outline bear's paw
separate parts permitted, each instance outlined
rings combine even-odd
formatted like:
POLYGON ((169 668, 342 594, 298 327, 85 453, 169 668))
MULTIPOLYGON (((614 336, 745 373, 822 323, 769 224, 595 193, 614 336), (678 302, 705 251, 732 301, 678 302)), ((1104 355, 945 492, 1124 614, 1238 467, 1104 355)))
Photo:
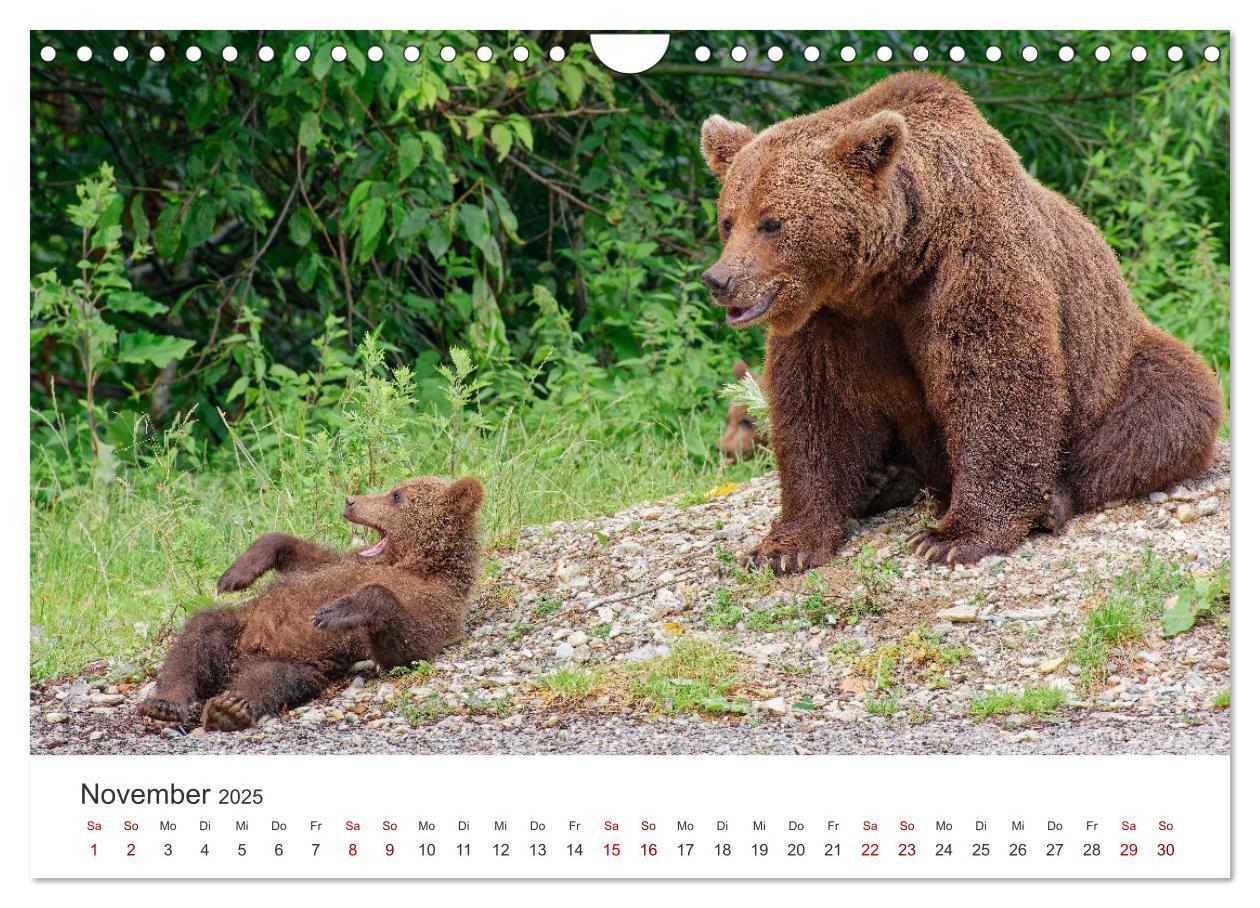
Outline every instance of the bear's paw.
POLYGON ((253 726, 256 722, 250 704, 243 698, 226 695, 222 695, 213 698, 206 703, 203 715, 203 727, 205 731, 236 731, 253 726))
POLYGON ((330 631, 346 630, 363 626, 368 623, 367 617, 359 606, 349 597, 342 597, 316 610, 312 616, 311 621, 314 626, 320 629, 330 631))
POLYGON ((200 719, 200 709, 196 703, 179 703, 155 697, 150 697, 140 703, 138 709, 141 715, 156 721, 173 723, 192 726, 197 724, 200 719))

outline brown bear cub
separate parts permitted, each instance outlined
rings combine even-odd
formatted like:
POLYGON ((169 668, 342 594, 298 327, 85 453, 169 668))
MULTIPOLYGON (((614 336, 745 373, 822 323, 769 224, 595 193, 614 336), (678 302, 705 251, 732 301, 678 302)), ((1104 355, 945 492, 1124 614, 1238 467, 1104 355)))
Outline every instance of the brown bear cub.
MULTIPOLYGON (((721 452, 724 462, 731 464, 752 458, 757 449, 767 446, 767 438, 758 428, 746 405, 732 400, 727 407, 725 427, 716 445, 717 450, 721 452)), ((734 378, 742 382, 746 376, 750 376, 760 385, 760 379, 751 371, 746 362, 741 359, 736 361, 733 368, 734 378)))
POLYGON ((165 657, 153 695, 140 705, 141 713, 157 720, 202 725, 207 730, 232 731, 253 725, 258 718, 304 702, 360 660, 372 659, 382 670, 433 657, 461 633, 479 563, 478 512, 484 493, 479 479, 469 477, 450 483, 436 477, 421 477, 382 495, 347 498, 344 518, 373 530, 381 537, 371 546, 340 553, 280 532, 262 535, 223 573, 218 582, 219 593, 246 589, 270 570, 277 575, 259 595, 243 605, 203 610, 193 614, 165 657))
POLYGON ((703 278, 734 328, 766 323, 769 331, 764 379, 781 482, 781 515, 750 557, 781 572, 808 569, 833 558, 848 518, 858 515, 869 492, 868 476, 891 463, 909 467, 948 505, 940 522, 910 539, 915 551, 932 561, 966 564, 1015 547, 1035 524, 1057 529, 1071 516, 1113 499, 1141 495, 1195 475, 1208 467, 1223 412, 1221 386, 1192 349, 1150 324, 1132 301, 1111 248, 1079 210, 1027 174, 1017 155, 956 84, 932 73, 910 72, 892 76, 840 105, 773 125, 760 133, 713 115, 702 128, 702 152, 722 184, 717 215, 724 253, 703 278))

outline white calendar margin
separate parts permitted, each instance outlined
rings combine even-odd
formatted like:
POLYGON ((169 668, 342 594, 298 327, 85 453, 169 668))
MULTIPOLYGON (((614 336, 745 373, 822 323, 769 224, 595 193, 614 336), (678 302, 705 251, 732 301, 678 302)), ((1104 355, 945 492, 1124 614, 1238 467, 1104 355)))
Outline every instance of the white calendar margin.
MULTIPOLYGON (((207 8, 177 8, 152 0, 133 0, 122 8, 74 0, 51 6, 20 6, 4 11, 9 67, 4 111, 13 122, 28 122, 27 73, 29 46, 23 29, 97 27, 324 27, 512 27, 562 24, 612 30, 712 27, 771 28, 1107 28, 1230 27, 1234 46, 1232 116, 1236 160, 1254 159, 1260 86, 1247 52, 1260 45, 1255 11, 1227 0, 1201 0, 1195 4, 1121 0, 1104 5, 1088 0, 1069 0, 1038 6, 988 0, 946 5, 927 0, 841 8, 808 0, 741 6, 719 0, 695 0, 687 4, 658 0, 616 6, 564 0, 523 4, 506 0, 483 0, 475 5, 418 7, 396 0, 384 0, 367 9, 276 0, 268 4, 223 0, 207 8)), ((18 518, 0 524, 0 563, 15 594, 6 641, 10 696, 3 699, 4 728, 14 729, 0 765, 6 779, 19 779, 30 762, 25 690, 29 660, 27 622, 21 606, 30 598, 25 446, 13 444, 4 452, 8 513, 18 518)), ((1250 308, 1234 306, 1234 548, 1242 554, 1257 538, 1250 518, 1260 503, 1249 482, 1252 471, 1245 460, 1255 438, 1256 396, 1260 389, 1240 351, 1260 337, 1250 308)), ((4 148, 4 194, 12 216, 0 222, 9 275, 27 274, 29 162, 26 137, 16 128, 4 148)), ((997 882, 956 885, 930 893, 939 905, 1019 902, 1020 906, 1061 905, 1064 897, 1116 898, 1122 893, 1108 884, 1076 885, 1070 889, 997 882)), ((0 394, 4 424, 15 425, 26 418, 26 311, 11 304, 0 394)), ((1164 883, 1124 883, 1126 896, 1140 898, 1144 905, 1184 905, 1194 891, 1208 894, 1215 904, 1241 903, 1241 887, 1168 886, 1164 883)), ((1234 754, 1254 754, 1259 712, 1249 706, 1250 677, 1240 659, 1233 662, 1234 754)), ((554 904, 557 896, 597 895, 603 905, 641 904, 642 892, 580 885, 536 887, 512 892, 515 904, 554 904)), ((1244 170, 1233 174, 1234 249, 1254 248, 1259 237, 1247 212, 1260 210, 1256 176, 1244 170)), ((138 892, 152 899, 174 896, 195 906, 222 895, 162 885, 93 888, 93 905, 133 907, 138 892)), ((1246 772, 1236 778, 1234 846, 1238 854, 1255 854, 1260 842, 1247 818, 1260 817, 1260 799, 1246 772)), ((0 845, 6 880, 27 880, 25 895, 47 898, 32 891, 27 874, 30 838, 19 822, 2 825, 0 845)), ((711 884, 727 904, 764 904, 768 888, 735 884, 711 884)), ((307 905, 344 904, 345 894, 326 885, 292 883, 307 905)), ((1241 604, 1260 584, 1245 556, 1235 559, 1234 599, 1241 604)), ((1235 256, 1232 280, 1236 302, 1254 297, 1248 263, 1235 256)), ((887 897, 886 887, 879 883, 846 887, 847 896, 887 897)), ((1244 640, 1254 641, 1245 616, 1235 616, 1236 654, 1244 640)), ((426 893, 467 897, 466 886, 447 884, 426 887, 426 893)), ((1256 878, 1255 862, 1244 862, 1236 868, 1241 878, 1256 878)), ((789 889, 795 899, 820 889, 799 886, 789 889)), ((670 890, 693 900, 697 889, 670 890)), ((372 890, 375 897, 386 896, 389 885, 372 890)))
POLYGON ((1229 757, 1220 756, 1146 757, 1019 756, 316 756, 197 756, 146 757, 39 756, 32 760, 32 787, 40 808, 32 813, 33 876, 51 878, 176 877, 641 878, 1227 878, 1230 874, 1229 757), (210 790, 210 806, 104 806, 87 801, 84 788, 165 788, 171 785, 210 790), (261 805, 218 806, 219 789, 261 791, 261 805), (1099 843, 1101 856, 1083 856, 1084 843, 1099 843), (1136 857, 1122 857, 1121 842, 1137 845, 1136 857), (934 855, 937 842, 953 846, 947 858, 934 855), (1063 845, 1059 856, 1044 855, 1051 841, 1063 845), (1173 856, 1157 855, 1160 843, 1175 845, 1173 856), (862 856, 866 844, 878 844, 877 856, 862 856), (1016 843, 1024 843, 1026 856, 1008 854, 1016 843), (984 857, 971 855, 978 843, 989 845, 984 857), (729 857, 714 853, 721 842, 730 847, 729 857), (912 843, 914 855, 899 855, 900 846, 912 843), (581 844, 581 857, 568 853, 569 844, 581 844), (432 856, 418 851, 423 843, 436 847, 432 856), (804 846, 794 858, 788 844, 804 846))

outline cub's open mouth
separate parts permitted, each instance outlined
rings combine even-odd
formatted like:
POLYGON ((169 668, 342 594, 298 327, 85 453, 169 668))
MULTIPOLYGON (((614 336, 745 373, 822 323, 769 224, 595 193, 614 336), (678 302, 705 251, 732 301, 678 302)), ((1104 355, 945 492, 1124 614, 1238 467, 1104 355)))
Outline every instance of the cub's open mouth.
POLYGON ((378 527, 364 521, 355 518, 349 514, 345 514, 346 519, 350 522, 367 528, 376 532, 380 537, 377 542, 357 552, 358 556, 366 558, 375 556, 381 554, 385 549, 388 543, 388 537, 386 533, 378 527))
POLYGON ((729 326, 738 327, 751 323, 766 313, 773 302, 782 285, 776 283, 770 287, 756 304, 750 307, 728 306, 726 313, 726 321, 729 326))

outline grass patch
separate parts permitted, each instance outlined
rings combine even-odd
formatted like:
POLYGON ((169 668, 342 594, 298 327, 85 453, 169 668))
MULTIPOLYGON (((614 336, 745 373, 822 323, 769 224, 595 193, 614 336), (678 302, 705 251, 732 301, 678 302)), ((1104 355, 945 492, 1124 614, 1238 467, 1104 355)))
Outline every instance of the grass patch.
POLYGON ((713 602, 705 609, 704 620, 709 627, 716 630, 736 626, 744 618, 744 612, 735 596, 729 589, 723 587, 716 590, 713 602))
POLYGON ((833 663, 840 662, 851 662, 861 651, 862 647, 861 643, 856 640, 850 639, 846 639, 837 642, 830 648, 827 654, 828 660, 833 663))
POLYGON ((750 707, 746 699, 734 699, 739 682, 740 660, 735 653, 715 644, 693 638, 684 638, 675 643, 668 654, 627 667, 621 680, 632 696, 649 701, 655 709, 668 713, 687 712, 746 713, 750 707))
POLYGON ((505 693, 493 698, 486 698, 477 692, 469 693, 461 710, 467 715, 486 714, 502 717, 508 714, 514 701, 514 695, 510 693, 505 693))
POLYGON ((421 681, 426 680, 434 675, 436 671, 434 664, 425 660, 417 660, 405 666, 398 666, 389 670, 388 675, 393 678, 410 677, 414 680, 421 681))
POLYGON ((842 656, 853 663, 855 673, 871 679, 876 692, 885 692, 895 690, 904 684, 926 678, 936 680, 936 686, 948 686, 948 680, 944 675, 945 668, 959 665, 972 654, 968 647, 942 646, 940 636, 931 632, 925 625, 921 625, 898 640, 885 642, 860 655, 849 652, 842 656))
POLYGON ((997 691, 986 694, 972 701, 969 708, 970 714, 980 718, 987 718, 1000 715, 1027 714, 1035 718, 1040 718, 1056 711, 1067 700, 1067 693, 1061 689, 1040 685, 1031 685, 1018 692, 1010 691, 997 691))
POLYGON ((873 715, 888 717, 894 715, 899 709, 898 692, 888 692, 883 694, 873 695, 866 702, 867 712, 873 715))
POLYGON ((1218 693, 1213 699, 1212 704, 1214 708, 1223 709, 1231 708, 1231 689, 1227 688, 1218 693))
POLYGON ((892 594, 896 581, 901 575, 900 567, 893 559, 878 556, 873 546, 866 545, 847 562, 855 581, 853 588, 846 593, 834 594, 830 592, 826 579, 814 571, 807 573, 804 582, 805 597, 800 603, 801 612, 809 625, 825 624, 834 626, 841 623, 853 625, 865 618, 882 612, 892 604, 892 594))
POLYGON ((713 604, 706 609, 705 620, 715 630, 734 626, 742 622, 750 629, 758 631, 796 631, 819 625, 855 624, 863 618, 883 610, 891 603, 891 591, 901 569, 892 559, 878 557, 872 547, 867 546, 848 562, 856 580, 853 589, 842 594, 831 593, 826 578, 816 571, 807 572, 802 583, 802 595, 782 589, 769 566, 750 572, 738 563, 733 553, 719 547, 716 554, 719 565, 719 575, 730 579, 732 586, 718 589, 713 604), (759 608, 747 607, 747 600, 765 599, 778 590, 781 594, 773 603, 759 608))
POLYGON ((602 674, 599 670, 578 666, 565 666, 539 678, 537 684, 546 699, 573 702, 579 701, 589 696, 597 689, 602 674))
POLYGON ((766 608, 751 610, 746 617, 746 624, 751 629, 764 632, 779 631, 794 631, 810 626, 811 622, 803 612, 798 602, 793 599, 781 599, 766 608))
POLYGON ((467 715, 486 714, 501 717, 509 713, 515 697, 511 694, 503 694, 497 697, 486 698, 476 693, 471 693, 462 704, 447 701, 438 694, 434 693, 418 704, 404 696, 398 707, 399 715, 413 727, 433 723, 451 715, 462 714, 467 715))
POLYGON ((851 561, 850 566, 859 580, 859 587, 849 598, 847 605, 847 619, 850 624, 857 623, 861 618, 884 610, 891 602, 891 595, 895 581, 901 576, 900 567, 891 558, 879 558, 871 546, 865 544, 851 561))
POLYGON ((1229 562, 1207 575, 1194 575, 1181 566, 1158 558, 1148 546, 1139 565, 1115 577, 1111 589, 1087 616, 1071 649, 1070 657, 1080 668, 1080 682, 1087 689, 1097 687, 1106 677, 1112 655, 1123 646, 1144 637, 1157 626, 1162 625, 1165 634, 1171 626, 1178 632, 1188 629, 1201 613, 1222 615, 1229 598, 1229 562), (1176 621, 1170 625, 1163 604, 1173 598, 1176 621))
POLYGON ((405 666, 398 666, 388 671, 387 676, 393 679, 399 679, 398 683, 400 688, 406 688, 423 682, 433 677, 436 673, 436 668, 434 664, 425 660, 417 660, 405 666))
POLYGON ((435 692, 419 704, 406 699, 399 707, 399 715, 413 727, 434 722, 461 711, 457 705, 448 702, 435 692))
POLYGON ((1081 669, 1080 679, 1086 687, 1094 687, 1104 679, 1111 654, 1121 645, 1144 636, 1148 628, 1139 604, 1122 597, 1108 597, 1099 607, 1088 615, 1079 636, 1072 647, 1071 658, 1081 669))

